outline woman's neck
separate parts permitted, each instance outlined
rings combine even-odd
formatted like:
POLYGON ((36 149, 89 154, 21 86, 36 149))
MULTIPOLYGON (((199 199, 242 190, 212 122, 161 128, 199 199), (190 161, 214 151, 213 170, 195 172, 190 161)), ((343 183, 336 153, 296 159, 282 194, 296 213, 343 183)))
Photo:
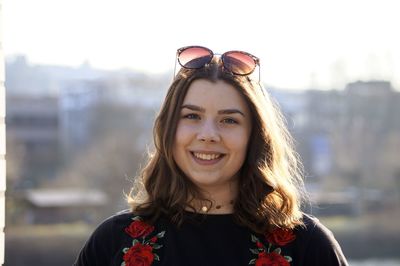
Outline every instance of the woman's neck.
POLYGON ((234 203, 236 199, 238 191, 238 183, 236 179, 227 185, 220 187, 212 187, 202 188, 203 194, 205 200, 193 199, 191 204, 197 211, 201 213, 218 214, 222 214, 233 213, 234 209, 234 203))

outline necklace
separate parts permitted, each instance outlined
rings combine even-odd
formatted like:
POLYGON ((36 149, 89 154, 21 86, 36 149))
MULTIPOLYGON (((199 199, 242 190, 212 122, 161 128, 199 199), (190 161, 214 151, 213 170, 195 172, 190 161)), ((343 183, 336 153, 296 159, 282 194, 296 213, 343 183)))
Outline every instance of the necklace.
MULTIPOLYGON (((223 207, 227 206, 229 204, 229 205, 233 205, 234 204, 234 200, 230 200, 229 203, 226 204, 216 204, 215 207, 216 210, 220 210, 223 207)), ((209 207, 208 207, 204 205, 201 207, 201 211, 205 213, 211 210, 213 208, 209 207)))

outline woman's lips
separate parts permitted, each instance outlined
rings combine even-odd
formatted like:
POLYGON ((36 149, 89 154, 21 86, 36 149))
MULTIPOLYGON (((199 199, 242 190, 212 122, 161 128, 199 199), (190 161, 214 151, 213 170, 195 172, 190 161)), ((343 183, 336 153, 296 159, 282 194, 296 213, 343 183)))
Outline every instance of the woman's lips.
POLYGON ((194 152, 190 152, 195 162, 202 165, 212 165, 217 163, 222 160, 222 159, 225 155, 226 154, 218 153, 210 153, 194 152))

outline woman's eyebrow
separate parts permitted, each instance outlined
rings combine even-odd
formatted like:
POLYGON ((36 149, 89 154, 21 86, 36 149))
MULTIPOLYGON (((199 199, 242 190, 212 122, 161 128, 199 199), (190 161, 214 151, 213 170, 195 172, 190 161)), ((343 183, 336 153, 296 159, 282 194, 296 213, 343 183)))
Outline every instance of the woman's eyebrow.
POLYGON ((200 107, 200 106, 189 104, 184 104, 186 105, 182 105, 181 108, 181 109, 186 108, 194 111, 205 112, 205 108, 200 107))
POLYGON ((220 110, 219 109, 218 114, 233 114, 237 113, 243 115, 241 116, 245 117, 244 113, 238 109, 222 109, 224 110, 220 110))
MULTIPOLYGON (((220 110, 219 109, 218 114, 239 114, 245 117, 244 113, 240 110, 239 109, 232 108, 230 109, 226 109, 220 110)), ((186 108, 194 111, 203 112, 203 113, 205 112, 205 108, 196 105, 190 104, 186 104, 182 106, 181 109, 186 108)))

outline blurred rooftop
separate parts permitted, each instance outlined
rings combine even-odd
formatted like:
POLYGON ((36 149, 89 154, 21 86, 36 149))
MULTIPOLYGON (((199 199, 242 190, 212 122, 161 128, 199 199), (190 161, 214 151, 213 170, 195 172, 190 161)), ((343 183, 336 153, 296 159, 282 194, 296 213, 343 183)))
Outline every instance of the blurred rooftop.
POLYGON ((35 206, 40 207, 60 207, 85 206, 98 206, 106 204, 108 201, 108 196, 103 192, 98 190, 94 190, 68 189, 37 189, 33 190, 28 190, 26 193, 26 199, 35 206))

